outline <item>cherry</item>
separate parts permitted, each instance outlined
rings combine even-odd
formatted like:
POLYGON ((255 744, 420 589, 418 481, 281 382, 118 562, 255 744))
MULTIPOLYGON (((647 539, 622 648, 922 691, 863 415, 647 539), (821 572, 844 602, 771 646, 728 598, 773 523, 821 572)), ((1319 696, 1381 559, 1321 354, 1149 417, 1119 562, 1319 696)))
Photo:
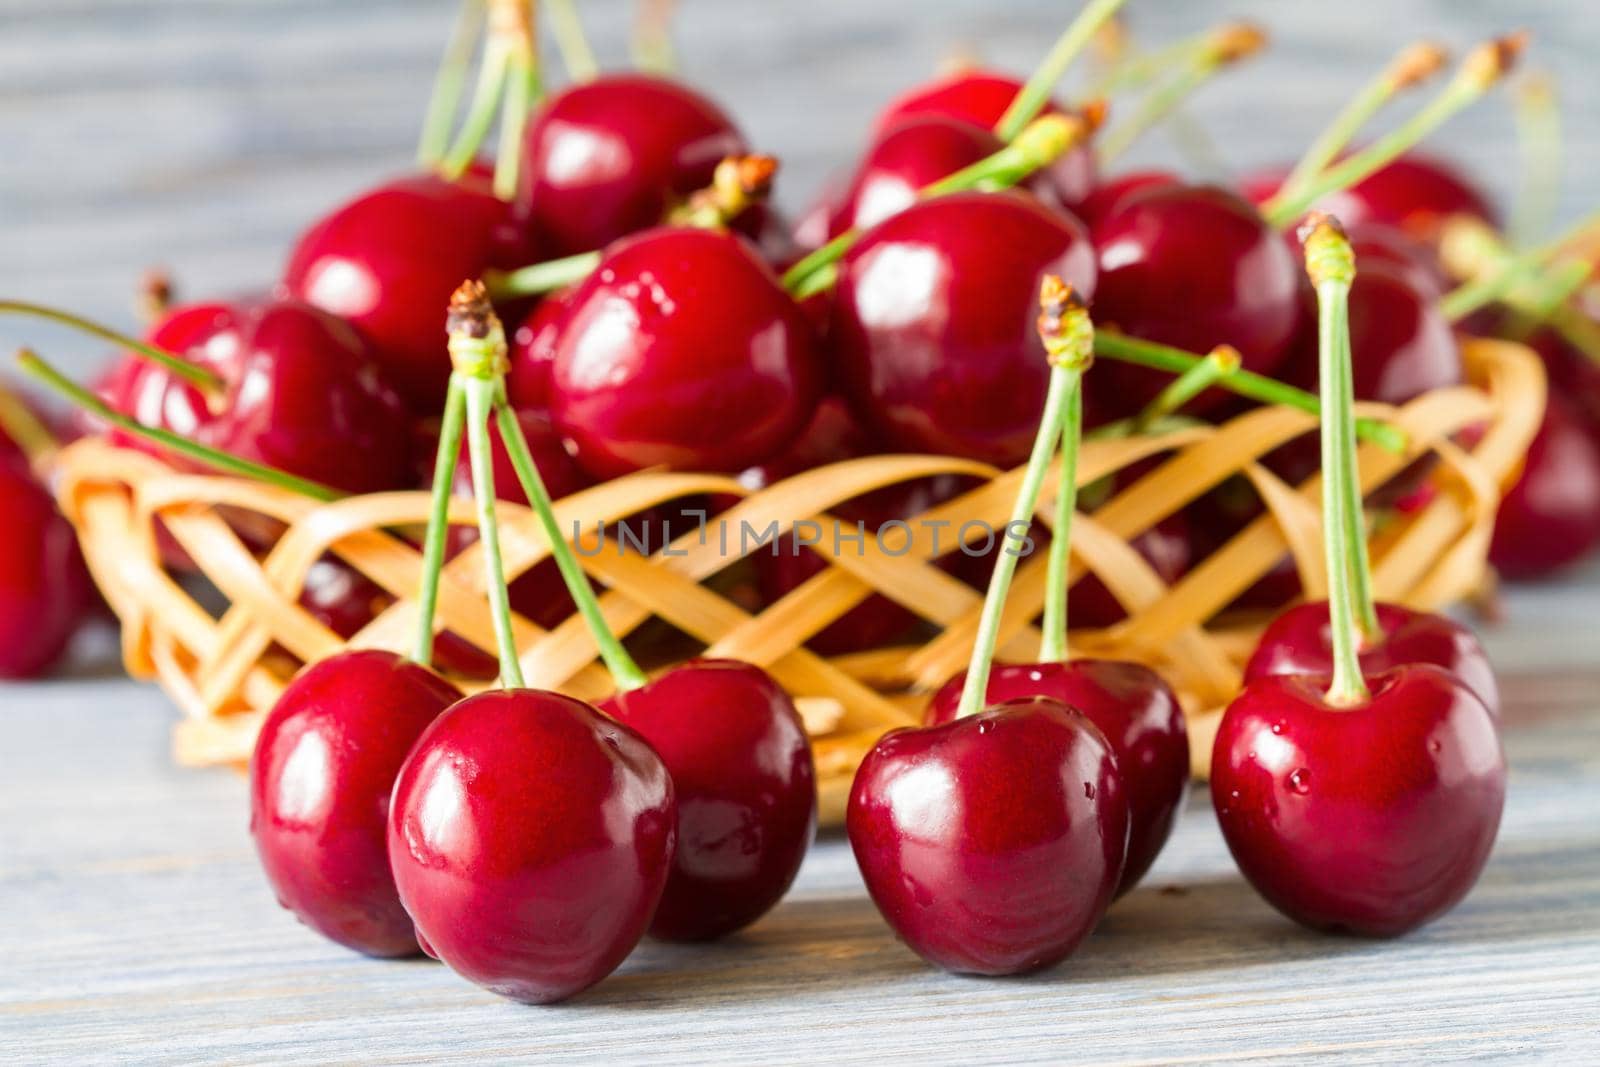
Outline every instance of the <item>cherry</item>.
POLYGON ((1348 228, 1349 237, 1362 273, 1379 264, 1399 273, 1417 292, 1430 301, 1436 301, 1448 291, 1450 283, 1437 259, 1426 246, 1395 226, 1377 222, 1370 222, 1348 228))
POLYGON ((585 470, 602 478, 656 465, 691 470, 736 471, 775 453, 802 429, 822 388, 822 375, 809 322, 774 274, 739 236, 704 230, 665 227, 630 237, 610 247, 598 267, 575 289, 556 350, 550 386, 552 414, 585 470))
POLYGON ((1095 288, 1094 256, 1081 226, 1021 193, 958 193, 920 203, 874 227, 841 261, 832 325, 839 374, 847 394, 874 431, 893 448, 970 457, 1005 467, 1025 457, 1043 406, 1048 369, 1033 326, 1035 293, 1045 273, 1062 274, 1087 296, 1095 288))
POLYGON ((674 669, 638 688, 620 692, 600 705, 600 709, 638 732, 659 754, 671 776, 677 800, 678 834, 671 872, 649 932, 668 940, 701 940, 719 937, 750 924, 770 910, 789 888, 811 843, 816 827, 816 787, 811 748, 791 698, 764 670, 733 660, 695 660, 674 669))
POLYGON ((1500 502, 1488 559, 1503 577, 1513 580, 1527 580, 1545 577, 1577 562, 1600 545, 1600 447, 1560 393, 1551 392, 1540 427, 1530 445, 1520 477, 1500 502))
POLYGON ((536 114, 526 130, 519 197, 542 254, 562 256, 600 248, 632 232, 658 224, 671 203, 708 184, 719 160, 749 151, 733 122, 711 101, 677 82, 645 74, 609 74, 572 86, 551 98, 536 114))
POLYGON ((1075 208, 1075 213, 1092 230, 1117 211, 1128 200, 1138 193, 1150 189, 1180 186, 1183 180, 1175 173, 1163 170, 1143 170, 1130 172, 1104 181, 1096 186, 1075 208))
POLYGON ((1067 957, 1098 924, 1120 880, 1129 825, 1128 804, 1111 746, 1087 718, 1056 700, 1038 696, 1009 701, 935 728, 892 730, 864 758, 852 787, 847 814, 848 837, 873 901, 900 938, 925 959, 948 970, 991 975, 1013 974, 1049 966, 1067 957))
POLYGON ((1600 444, 1600 362, 1566 342, 1556 330, 1547 327, 1538 330, 1524 340, 1540 357, 1544 365, 1550 390, 1559 394, 1596 440, 1600 444))
POLYGON ((289 294, 350 321, 372 341, 385 373, 415 411, 432 413, 440 410, 450 366, 445 347, 445 310, 451 293, 463 278, 476 277, 492 266, 515 266, 534 258, 529 244, 513 230, 509 206, 496 198, 486 184, 471 177, 455 183, 430 175, 400 178, 363 193, 317 222, 299 238, 286 267, 283 283, 289 294))
POLYGON ((549 691, 511 689, 486 692, 460 701, 438 718, 416 743, 395 781, 388 831, 390 861, 400 899, 415 923, 422 948, 465 977, 501 995, 534 1004, 569 998, 610 974, 640 940, 663 894, 674 849, 676 812, 672 782, 662 761, 634 731, 601 715, 588 704, 549 691))
MULTIPOLYGON (((1361 669, 1365 675, 1376 675, 1410 664, 1432 664, 1451 674, 1476 695, 1492 714, 1498 717, 1500 702, 1498 686, 1483 646, 1469 629, 1441 615, 1415 611, 1396 604, 1375 604, 1380 633, 1364 641, 1358 652, 1361 669)), ((1294 606, 1276 617, 1263 632, 1245 668, 1244 683, 1277 675, 1328 676, 1333 672, 1333 654, 1329 604, 1326 600, 1294 606)))
MULTIPOLYGON (((1129 833, 1126 860, 1115 894, 1121 897, 1142 879, 1168 839, 1182 806, 1189 779, 1189 742, 1182 710, 1170 687, 1154 672, 1139 663, 1082 658, 1073 661, 995 666, 988 682, 985 699, 992 705, 1041 696, 1084 714, 1109 742, 1127 798, 1129 833)), ((925 713, 925 725, 933 726, 953 722, 965 678, 964 671, 936 692, 925 713)))
MULTIPOLYGON (((1129 543, 1165 584, 1172 585, 1187 572, 1194 557, 1194 539, 1186 515, 1179 511, 1139 534, 1129 543)), ((1088 572, 1069 590, 1069 611, 1076 625, 1103 630, 1125 620, 1128 614, 1121 603, 1097 575, 1088 572)))
MULTIPOLYGON (((969 69, 928 82, 907 91, 889 104, 878 116, 875 127, 880 134, 906 117, 933 115, 956 119, 986 129, 993 129, 1023 86, 1023 82, 1005 74, 977 69, 969 69)), ((1047 173, 1050 186, 1061 203, 1071 207, 1083 201, 1095 188, 1097 177, 1094 154, 1091 146, 1079 145, 1048 168, 1047 173)), ((1045 112, 1061 112, 1059 105, 1048 103, 1045 112)))
POLYGON ((419 951, 413 925, 401 903, 390 868, 386 831, 391 793, 402 763, 422 732, 462 695, 455 687, 424 667, 384 650, 343 652, 304 669, 281 695, 263 724, 250 760, 251 831, 264 870, 281 904, 309 926, 335 942, 372 956, 407 956, 419 951))
MULTIPOLYGON (((1096 320, 1133 336, 1187 350, 1204 352, 1225 343, 1237 349, 1247 370, 1270 375, 1283 363, 1299 323, 1300 272, 1287 248, 1251 205, 1221 188, 1205 186, 1155 185, 1127 197, 1093 232, 1101 272, 1094 302, 1096 320)), ((1093 396, 1126 415, 1152 400, 1169 379, 1145 368, 1113 363, 1098 376, 1093 396)))
POLYGON ((0 529, 0 679, 26 679, 45 674, 60 660, 95 600, 73 528, 57 509, 49 492, 37 480, 21 456, 0 455, 0 506, 5 509, 6 521, 0 529))
MULTIPOLYGON (((1417 153, 1404 154, 1348 188, 1324 198, 1318 206, 1340 218, 1341 222, 1355 231, 1373 222, 1398 228, 1414 239, 1432 242, 1443 222, 1453 215, 1469 215, 1498 226, 1498 215, 1487 197, 1453 166, 1417 153)), ((1241 184, 1241 192, 1254 203, 1264 203, 1276 193, 1289 173, 1289 167, 1270 167, 1247 177, 1241 184)))
POLYGON ((520 410, 549 408, 550 382, 557 342, 566 320, 567 302, 565 293, 554 293, 539 303, 515 332, 511 340, 510 369, 507 378, 508 397, 513 406, 520 410))
POLYGON ((1211 768, 1211 790, 1223 835, 1244 876, 1273 906, 1305 926, 1375 936, 1396 936, 1448 911, 1472 888, 1487 859, 1498 828, 1505 795, 1506 769, 1495 722, 1482 703, 1459 679, 1432 665, 1410 665, 1370 677, 1371 696, 1357 705, 1331 705, 1323 692, 1324 680, 1300 676, 1263 677, 1251 683, 1226 711, 1217 735, 1211 768))
POLYGON ((738 479, 751 490, 759 490, 793 475, 822 466, 868 454, 874 445, 844 399, 836 394, 826 394, 817 403, 804 429, 776 455, 741 472, 738 479))

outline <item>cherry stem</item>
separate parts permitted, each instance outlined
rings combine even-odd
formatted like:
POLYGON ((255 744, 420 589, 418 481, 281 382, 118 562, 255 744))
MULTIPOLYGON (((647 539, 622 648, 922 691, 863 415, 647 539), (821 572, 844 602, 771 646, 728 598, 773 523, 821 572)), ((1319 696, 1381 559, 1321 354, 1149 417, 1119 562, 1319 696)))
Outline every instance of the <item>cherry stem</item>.
POLYGON ((504 94, 510 58, 504 43, 491 34, 486 44, 473 95, 463 123, 445 154, 441 167, 444 175, 452 180, 459 179, 475 159, 491 127, 504 94))
POLYGON ((1077 475, 1083 418, 1082 377, 1093 357, 1092 324, 1087 315, 1066 314, 1050 317, 1047 329, 1042 321, 1041 328, 1052 363, 1052 373, 1066 376, 1068 393, 1060 433, 1059 462, 1056 497, 1047 562, 1046 596, 1044 601, 1040 653, 1041 662, 1065 662, 1068 658, 1068 591, 1071 533, 1078 498, 1077 475))
POLYGON ((1357 93, 1313 142, 1282 184, 1281 189, 1291 190, 1301 187, 1326 169, 1350 143, 1360 130, 1400 93, 1423 84, 1439 72, 1448 61, 1448 54, 1442 46, 1431 42, 1418 42, 1407 47, 1394 57, 1390 64, 1357 93))
POLYGON ((41 468, 59 451, 60 442, 52 431, 16 393, 0 383, 0 432, 19 448, 32 467, 41 468))
POLYGON ((1438 310, 1455 323, 1488 305, 1501 300, 1536 277, 1540 269, 1568 252, 1571 245, 1592 235, 1600 226, 1600 210, 1586 216, 1554 238, 1540 245, 1514 253, 1510 252, 1494 229, 1481 220, 1462 216, 1451 219, 1443 230, 1439 254, 1449 270, 1468 279, 1440 299, 1438 310))
POLYGON ((1455 75, 1434 99, 1406 122, 1362 151, 1357 152, 1295 188, 1283 188, 1262 206, 1262 214, 1273 226, 1282 227, 1294 222, 1322 198, 1356 184, 1412 148, 1457 113, 1478 100, 1505 76, 1526 44, 1527 34, 1518 33, 1484 43, 1465 56, 1455 75))
POLYGON ((1127 0, 1090 0, 1058 38, 1045 58, 1029 77, 995 125, 994 132, 1002 141, 1012 141, 1041 113, 1048 103, 1055 88, 1071 65, 1091 42, 1100 30, 1125 4, 1127 0))
POLYGON ((19 314, 45 319, 106 341, 126 349, 137 358, 159 366, 181 380, 208 394, 218 394, 226 388, 221 378, 204 368, 191 363, 172 353, 95 322, 66 311, 42 305, 19 301, 0 300, 0 314, 19 314))
POLYGON ((418 631, 412 655, 415 661, 424 666, 431 665, 434 645, 434 629, 440 577, 444 561, 449 526, 448 511, 462 438, 466 413, 466 394, 452 373, 446 398, 431 488, 429 519, 423 545, 422 578, 418 596, 419 606, 418 631))
POLYGON ((1146 133, 1168 117, 1201 87, 1223 70, 1257 53, 1268 42, 1264 31, 1252 24, 1239 23, 1220 27, 1207 35, 1204 44, 1193 52, 1189 61, 1176 71, 1171 78, 1155 87, 1144 97, 1131 117, 1115 126, 1101 141, 1098 158, 1103 166, 1119 157, 1146 133))
POLYGON ((558 52, 571 79, 576 82, 586 82, 594 79, 599 72, 599 64, 584 28, 574 0, 545 0, 558 52))
POLYGON ((525 686, 511 622, 511 610, 500 545, 492 455, 488 424, 499 395, 503 393, 503 382, 463 375, 461 385, 466 397, 466 431, 480 539, 483 545, 491 614, 497 641, 502 685, 508 688, 521 688, 525 686))
MULTIPOLYGON (((1095 334, 1095 355, 1138 365, 1172 374, 1184 374, 1206 358, 1179 349, 1100 329, 1095 334)), ((1261 403, 1288 406, 1321 417, 1322 405, 1316 396, 1267 376, 1240 369, 1213 383, 1218 387, 1261 403)), ((1404 453, 1408 439, 1403 429, 1381 421, 1365 418, 1356 420, 1356 432, 1359 438, 1372 442, 1393 453, 1404 453)))
POLYGON ((459 104, 467 73, 484 19, 484 0, 463 0, 433 84, 416 155, 419 163, 423 168, 433 168, 440 165, 449 146, 451 130, 459 104))
MULTIPOLYGON (((1079 115, 1048 115, 1035 119, 1012 141, 993 154, 918 190, 919 201, 980 188, 990 190, 1014 186, 1086 140, 1103 116, 1103 106, 1094 103, 1079 115)), ((783 275, 783 285, 799 300, 830 287, 836 279, 836 264, 860 239, 864 231, 850 228, 797 262, 783 275)))
POLYGON ((1231 345, 1221 345, 1214 349, 1164 387, 1160 393, 1134 417, 1132 427, 1134 432, 1143 432, 1175 415, 1187 404, 1206 390, 1226 381, 1241 368, 1242 357, 1231 345))
POLYGON ((157 322, 168 313, 172 305, 174 288, 172 278, 168 271, 160 267, 151 267, 142 273, 136 290, 135 309, 142 324, 147 326, 157 322))
POLYGON ((1560 198, 1564 165, 1564 140, 1561 110, 1553 81, 1547 74, 1540 72, 1525 77, 1515 94, 1515 113, 1522 172, 1509 232, 1515 245, 1527 245, 1551 227, 1560 198))
POLYGON ((676 51, 673 44, 671 30, 676 5, 674 0, 640 0, 630 40, 630 51, 635 66, 644 71, 660 75, 671 75, 677 68, 676 51))
POLYGON ((169 451, 221 472, 249 478, 318 500, 330 501, 345 495, 325 485, 203 445, 163 429, 148 427, 113 409, 91 391, 74 382, 27 348, 17 353, 17 362, 23 371, 87 412, 129 434, 158 445, 169 451))
POLYGON ((1201 35, 1178 41, 1142 55, 1131 55, 1114 61, 1112 66, 1099 78, 1091 84, 1088 95, 1109 97, 1119 93, 1143 88, 1153 82, 1164 72, 1180 65, 1192 62, 1193 55, 1205 46, 1209 34, 1201 35))
POLYGON ((513 197, 521 158, 521 142, 529 112, 542 91, 534 32, 534 21, 531 0, 487 0, 488 13, 483 55, 478 80, 463 123, 440 168, 451 181, 460 178, 475 159, 498 113, 501 121, 500 138, 494 173, 494 191, 502 200, 513 197))
MULTIPOLYGON (((1041 286, 1039 326, 1050 356, 1051 372, 1040 425, 1004 535, 1003 542, 985 596, 974 646, 956 712, 957 718, 973 715, 985 707, 989 677, 1009 588, 1041 494, 1043 483, 1060 441, 1074 393, 1080 389, 1082 371, 1092 358, 1092 327, 1083 301, 1058 277, 1047 274, 1041 286)), ((1065 606, 1060 608, 1060 625, 1065 626, 1065 606)), ((1070 493, 1064 479, 1060 491, 1070 493)))
POLYGON ((1351 359, 1348 320, 1348 297, 1355 274, 1355 259, 1349 243, 1333 217, 1313 212, 1302 231, 1306 265, 1318 296, 1319 371, 1325 414, 1321 421, 1323 528, 1334 670, 1326 701, 1337 708, 1363 704, 1370 696, 1358 661, 1362 633, 1377 634, 1361 513, 1361 493, 1356 476, 1351 359))
POLYGON ((555 291, 580 282, 597 268, 602 258, 601 251, 591 251, 534 264, 509 271, 487 271, 484 280, 492 296, 497 299, 533 296, 555 291))

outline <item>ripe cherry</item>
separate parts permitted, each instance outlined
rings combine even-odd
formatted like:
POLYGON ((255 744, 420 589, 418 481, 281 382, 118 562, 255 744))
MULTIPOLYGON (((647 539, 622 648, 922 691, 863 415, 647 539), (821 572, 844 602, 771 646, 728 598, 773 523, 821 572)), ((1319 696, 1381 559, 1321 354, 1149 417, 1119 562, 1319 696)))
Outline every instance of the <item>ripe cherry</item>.
POLYGON ((421 946, 463 976, 501 995, 534 1004, 570 998, 610 974, 640 940, 662 896, 673 852, 677 821, 672 783, 662 760, 632 729, 606 718, 585 703, 552 692, 516 689, 485 692, 456 703, 417 740, 395 783, 388 830, 390 861, 401 901, 415 922, 421 946))
POLYGON ((605 478, 658 464, 684 470, 736 471, 776 453, 802 429, 822 388, 822 373, 810 324, 775 276, 739 236, 703 230, 664 227, 630 237, 610 247, 597 269, 574 290, 556 351, 550 387, 551 409, 559 430, 572 442, 578 462, 594 476, 605 478))
POLYGON ((344 652, 306 668, 286 689, 264 721, 250 761, 251 832, 265 873, 280 903, 304 923, 335 942, 372 956, 407 956, 419 951, 413 924, 399 898, 390 869, 387 835, 390 796, 401 766, 419 736, 462 693, 428 669, 384 650, 344 652))
MULTIPOLYGON (((1271 375, 1284 361, 1300 321, 1300 271, 1289 251, 1251 205, 1221 188, 1203 186, 1156 185, 1129 196, 1093 231, 1100 271, 1094 304, 1097 322, 1136 337, 1202 353, 1224 343, 1238 349, 1246 369, 1271 375)), ((1111 364, 1097 376, 1092 395, 1119 414, 1129 414, 1153 399, 1169 378, 1133 365, 1111 364)))
POLYGON ((567 293, 553 293, 538 304, 514 333, 509 354, 510 368, 507 377, 508 399, 519 410, 547 410, 550 399, 550 383, 557 341, 565 324, 567 307, 567 293))
POLYGON ((872 900, 900 938, 925 959, 950 971, 996 975, 1013 974, 1049 966, 1068 956, 1098 924, 1120 880, 1129 825, 1128 805, 1111 746, 1087 718, 1053 699, 1037 696, 1003 703, 938 727, 896 730, 883 737, 863 761, 851 789, 847 817, 849 839, 872 900))
POLYGON ((1035 293, 1044 274, 1063 275, 1086 296, 1094 291, 1096 271, 1084 229, 1069 217, 1047 210, 1024 193, 959 193, 920 203, 875 227, 841 260, 832 327, 840 378, 847 394, 873 430, 893 448, 970 457, 1003 466, 1015 464, 1026 455, 1043 407, 1048 369, 1033 326, 1035 293))
POLYGON ((1502 499, 1489 552, 1490 561, 1502 576, 1513 581, 1543 578, 1579 561, 1600 545, 1600 446, 1569 407, 1563 395, 1550 393, 1541 425, 1528 450, 1520 477, 1502 499))
POLYGON ((1093 230, 1114 213, 1128 200, 1138 193, 1149 189, 1179 186, 1184 183, 1176 173, 1163 170, 1132 171, 1099 183, 1075 208, 1075 212, 1083 223, 1093 230))
POLYGON ((1540 357, 1544 365, 1550 391, 1559 394, 1596 441, 1600 444, 1600 362, 1568 343, 1553 328, 1542 328, 1524 340, 1540 357))
POLYGON ((283 274, 287 293, 350 321, 372 342, 385 374, 416 412, 440 411, 450 367, 445 347, 445 310, 451 293, 463 278, 478 277, 490 266, 512 267, 534 259, 532 248, 513 228, 509 206, 496 198, 486 184, 470 178, 455 183, 432 175, 401 178, 364 193, 318 221, 299 238, 283 274))
POLYGON ((95 601, 74 530, 58 510, 49 492, 37 481, 23 457, 0 455, 0 506, 6 513, 6 522, 0 529, 0 679, 25 679, 45 674, 59 661, 95 601))
MULTIPOLYGON (((1406 153, 1350 187, 1324 198, 1318 207, 1336 216, 1354 231, 1372 223, 1395 227, 1414 239, 1429 242, 1437 238, 1440 225, 1452 215, 1469 215, 1498 226, 1498 215, 1486 194, 1449 163, 1414 153, 1406 153)), ((1254 203, 1264 203, 1276 193, 1289 173, 1288 167, 1272 167, 1248 176, 1241 184, 1241 192, 1254 203)))
MULTIPOLYGON (((993 667, 985 699, 992 705, 1041 696, 1084 714, 1109 742, 1123 784, 1128 810, 1129 832, 1126 860, 1115 894, 1120 897, 1140 881, 1168 840, 1183 802, 1189 779, 1189 742, 1182 710, 1170 687, 1151 669, 1131 662, 1091 659, 993 667)), ((953 721, 965 678, 963 672, 940 689, 929 704, 924 722, 931 727, 953 721)))
POLYGON ((740 472, 739 481, 751 490, 761 489, 796 474, 822 466, 869 454, 875 445, 844 399, 836 394, 826 394, 817 403, 804 429, 774 457, 740 472))
POLYGON ((541 253, 553 257, 598 249, 634 231, 657 225, 673 202, 708 184, 719 160, 749 150, 731 120, 711 101, 677 82, 644 74, 608 74, 569 87, 550 99, 533 117, 525 134, 520 200, 541 253))
POLYGON ((789 888, 810 845, 816 826, 816 785, 811 749, 791 698, 763 669, 732 660, 695 660, 671 670, 638 688, 620 692, 600 705, 601 710, 637 731, 656 750, 671 776, 677 800, 678 836, 671 872, 649 932, 668 940, 702 940, 722 936, 750 924, 770 910, 789 888))

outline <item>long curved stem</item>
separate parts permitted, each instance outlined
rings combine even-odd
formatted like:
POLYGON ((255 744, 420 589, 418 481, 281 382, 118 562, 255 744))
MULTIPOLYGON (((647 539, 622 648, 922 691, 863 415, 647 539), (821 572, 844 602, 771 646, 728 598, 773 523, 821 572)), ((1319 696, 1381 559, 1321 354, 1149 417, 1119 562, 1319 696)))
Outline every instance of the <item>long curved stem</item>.
POLYGON ((1068 655, 1068 584, 1072 522, 1077 502, 1077 463, 1082 432, 1082 370, 1061 368, 1052 373, 1065 376, 1067 393, 1060 437, 1057 490, 1047 563, 1046 596, 1044 602, 1040 662, 1066 661, 1068 655))
POLYGON ((484 21, 484 0, 463 0, 432 88, 417 151, 419 165, 430 168, 440 164, 449 145, 451 130, 477 39, 484 21))
POLYGON ((425 667, 431 663, 434 641, 434 626, 440 578, 448 534, 448 509, 464 428, 466 397, 459 381, 452 375, 446 399, 431 489, 429 520, 423 544, 422 579, 418 597, 419 605, 418 630, 412 658, 425 667))
POLYGON ((1009 141, 1016 137, 1046 106, 1054 89, 1074 61, 1088 45, 1102 26, 1125 5, 1126 0, 1090 0, 1056 41, 1045 58, 1018 92, 995 126, 995 134, 1002 140, 1009 141))
POLYGON ((1515 201, 1509 232, 1514 243, 1526 246, 1549 229, 1559 203, 1564 169, 1564 141, 1561 110, 1552 79, 1546 73, 1528 75, 1515 95, 1515 110, 1521 166, 1521 181, 1515 201))
POLYGON ((582 23, 575 0, 544 0, 558 51, 570 78, 575 82, 585 82, 594 79, 599 72, 599 64, 582 23))
POLYGON ((525 685, 511 622, 511 610, 500 546, 492 454, 488 425, 494 406, 498 385, 496 381, 462 375, 461 386, 466 398, 466 431, 480 539, 483 544, 491 615, 498 646, 502 686, 521 689, 525 685))
POLYGON ((137 358, 159 366, 177 378, 207 393, 219 393, 225 389, 225 383, 217 375, 174 354, 116 330, 64 310, 24 301, 0 300, 0 314, 19 314, 45 319, 111 343, 127 350, 137 358))
POLYGON ((511 58, 504 43, 491 34, 485 45, 483 60, 475 90, 463 124, 443 159, 442 169, 447 178, 459 178, 473 162, 489 131, 502 101, 511 58))

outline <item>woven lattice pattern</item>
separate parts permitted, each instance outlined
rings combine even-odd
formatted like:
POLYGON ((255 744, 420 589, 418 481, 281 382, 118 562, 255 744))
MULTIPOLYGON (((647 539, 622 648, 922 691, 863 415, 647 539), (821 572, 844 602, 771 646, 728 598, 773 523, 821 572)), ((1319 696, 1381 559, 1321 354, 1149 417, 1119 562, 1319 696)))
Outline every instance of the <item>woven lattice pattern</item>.
MULTIPOLYGON (((659 619, 694 640, 692 651, 742 658, 766 667, 796 696, 815 741, 826 817, 838 818, 858 759, 885 729, 914 721, 928 693, 966 665, 982 595, 929 560, 951 549, 955 530, 1003 529, 1021 475, 947 457, 882 455, 810 471, 755 493, 722 476, 646 472, 603 484, 557 502, 561 528, 586 530, 579 562, 604 589, 600 602, 613 628, 626 636, 659 619), (728 529, 787 529, 868 491, 940 473, 977 476, 977 487, 876 540, 819 544, 830 565, 759 613, 733 592, 740 539, 685 533, 653 556, 595 543, 595 527, 683 497, 728 493, 740 500, 719 517, 728 529), (805 648, 808 639, 875 592, 926 620, 933 635, 920 644, 827 659, 805 648)), ((174 738, 179 760, 195 764, 247 760, 257 726, 298 666, 350 646, 408 649, 414 632, 421 554, 401 532, 425 524, 430 502, 423 492, 376 494, 325 503, 235 478, 181 474, 150 456, 87 439, 64 453, 59 495, 80 533, 92 572, 122 624, 124 660, 135 677, 156 677, 185 713, 174 738), (328 552, 358 569, 395 599, 347 643, 296 603, 310 568, 328 552), (177 543, 224 602, 219 606, 164 562, 163 535, 177 543), (237 531, 244 528, 271 547, 251 549, 237 531)), ((1218 615, 1289 552, 1309 596, 1323 594, 1318 478, 1291 487, 1256 460, 1315 427, 1314 418, 1291 408, 1253 410, 1220 426, 1084 444, 1079 466, 1082 486, 1140 463, 1149 470, 1073 523, 1073 581, 1093 572, 1125 607, 1128 618, 1107 630, 1073 632, 1074 651, 1140 660, 1158 668, 1179 692, 1203 757, 1216 710, 1232 696, 1260 623, 1218 615), (1235 474, 1249 478, 1268 509, 1169 587, 1129 542, 1235 474)), ((1515 473, 1541 415, 1545 383, 1536 357, 1516 345, 1474 340, 1465 346, 1471 385, 1429 393, 1399 410, 1360 404, 1357 412, 1403 427, 1411 444, 1404 457, 1367 445, 1360 452, 1362 484, 1370 490, 1427 453, 1438 457, 1429 475, 1437 491, 1425 506, 1383 524, 1371 537, 1375 592, 1382 599, 1433 610, 1480 589, 1498 495, 1515 473)), ((515 633, 528 683, 597 699, 610 691, 593 644, 576 616, 547 632, 518 616, 515 633)), ((474 546, 446 564, 437 624, 490 653, 494 648, 480 548, 474 546)), ((1034 553, 1019 566, 1000 646, 1002 658, 1033 659, 1045 586, 1045 553, 1034 553)), ((528 508, 502 507, 502 542, 508 576, 518 576, 548 557, 548 546, 528 508)), ((473 523, 470 501, 453 504, 452 522, 473 523)), ((1048 521, 1054 473, 1037 518, 1048 521)))

